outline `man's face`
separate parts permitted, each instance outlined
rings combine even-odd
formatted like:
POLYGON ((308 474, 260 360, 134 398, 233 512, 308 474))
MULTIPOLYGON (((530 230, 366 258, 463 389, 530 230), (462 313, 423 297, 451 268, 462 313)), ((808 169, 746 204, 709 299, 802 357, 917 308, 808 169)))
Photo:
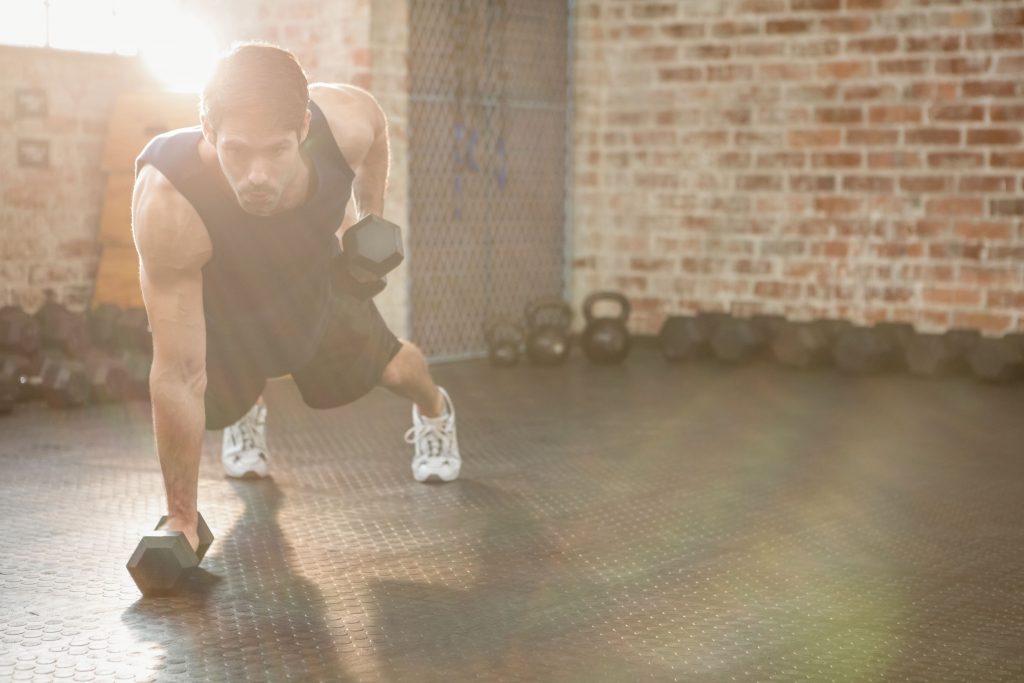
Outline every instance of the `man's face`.
MULTIPOLYGON (((302 170, 302 161, 299 151, 299 133, 293 129, 281 129, 256 120, 238 115, 226 115, 219 129, 214 132, 204 120, 203 127, 206 138, 215 147, 221 168, 242 209, 248 213, 259 215, 271 215, 276 211, 282 200, 282 196, 302 170)), ((308 131, 308 112, 307 121, 301 134, 303 138, 308 131)))

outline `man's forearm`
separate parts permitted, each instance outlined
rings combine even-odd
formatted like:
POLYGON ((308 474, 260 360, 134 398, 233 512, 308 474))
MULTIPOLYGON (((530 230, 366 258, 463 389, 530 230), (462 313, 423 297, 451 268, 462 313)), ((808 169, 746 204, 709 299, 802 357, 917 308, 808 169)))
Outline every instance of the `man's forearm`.
POLYGON ((197 503, 198 472, 205 428, 205 409, 202 382, 158 380, 151 382, 152 405, 157 449, 164 480, 169 515, 190 519, 196 515, 197 503))

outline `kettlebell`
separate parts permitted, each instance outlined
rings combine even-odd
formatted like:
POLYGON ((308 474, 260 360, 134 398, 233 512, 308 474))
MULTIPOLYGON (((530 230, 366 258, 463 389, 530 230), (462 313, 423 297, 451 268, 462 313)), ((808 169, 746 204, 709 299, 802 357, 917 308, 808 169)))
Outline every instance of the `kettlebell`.
POLYGON ((559 300, 549 300, 536 302, 527 306, 525 313, 527 327, 526 354, 533 363, 541 365, 558 365, 565 361, 570 351, 569 330, 572 320, 572 308, 566 303, 559 300))
POLYGON ((627 326, 627 322, 632 309, 626 297, 618 292, 601 291, 590 294, 584 301, 583 308, 586 325, 583 333, 582 342, 584 351, 590 361, 601 364, 613 364, 620 363, 629 355, 631 340, 627 326), (616 317, 597 317, 594 312, 595 305, 604 301, 614 302, 620 308, 616 317))
POLYGON ((488 357, 491 364, 498 367, 507 367, 514 366, 519 362, 524 335, 521 325, 506 319, 500 319, 491 323, 484 332, 489 351, 488 357))

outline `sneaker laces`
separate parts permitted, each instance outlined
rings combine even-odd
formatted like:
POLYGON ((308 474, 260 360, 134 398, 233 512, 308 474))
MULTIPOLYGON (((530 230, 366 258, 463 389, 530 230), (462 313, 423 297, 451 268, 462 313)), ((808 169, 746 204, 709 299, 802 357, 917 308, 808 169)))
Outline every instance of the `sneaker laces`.
POLYGON ((426 456, 432 458, 440 457, 451 450, 452 439, 451 434, 451 418, 439 420, 424 419, 406 431, 404 438, 407 443, 416 445, 418 452, 421 448, 425 448, 426 456))
MULTIPOLYGON (((236 425, 242 444, 242 451, 253 450, 259 450, 261 457, 266 450, 265 429, 264 431, 266 411, 262 406, 256 406, 255 410, 241 419, 236 425)), ((236 459, 241 455, 236 454, 236 459)))

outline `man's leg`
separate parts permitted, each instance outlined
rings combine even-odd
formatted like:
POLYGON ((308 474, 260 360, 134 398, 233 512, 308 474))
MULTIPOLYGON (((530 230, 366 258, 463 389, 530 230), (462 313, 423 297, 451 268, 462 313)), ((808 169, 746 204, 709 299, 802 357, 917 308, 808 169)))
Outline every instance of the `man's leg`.
POLYGON ((406 441, 414 445, 412 468, 414 478, 421 483, 435 477, 447 483, 458 478, 461 468, 461 462, 456 431, 454 407, 446 392, 434 383, 422 352, 410 342, 403 341, 400 350, 390 361, 382 374, 380 383, 393 392, 414 401, 413 426, 406 434, 406 441))
POLYGON ((400 350, 385 367, 381 377, 381 385, 393 392, 411 400, 417 405, 421 414, 426 417, 435 418, 440 417, 446 408, 444 398, 431 377, 426 360, 420 349, 410 342, 402 340, 402 346, 400 350))

